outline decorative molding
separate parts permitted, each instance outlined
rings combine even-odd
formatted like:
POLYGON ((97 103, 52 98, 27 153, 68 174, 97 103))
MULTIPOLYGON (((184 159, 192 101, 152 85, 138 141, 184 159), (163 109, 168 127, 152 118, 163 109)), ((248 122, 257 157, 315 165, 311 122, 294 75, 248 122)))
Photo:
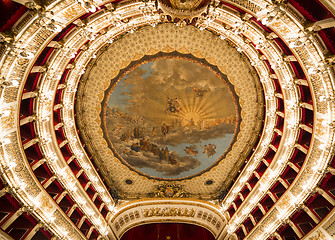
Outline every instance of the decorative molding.
POLYGON ((134 203, 130 202, 124 207, 120 206, 120 207, 110 221, 110 225, 118 237, 120 237, 128 230, 136 226, 152 222, 175 222, 196 224, 209 230, 214 236, 218 236, 226 224, 226 218, 214 206, 195 200, 186 200, 180 199, 176 200, 158 199, 149 199, 134 203))
POLYGON ((317 230, 314 234, 307 239, 308 240, 331 240, 325 236, 321 230, 317 230))
POLYGON ((195 213, 195 211, 192 207, 191 209, 187 208, 179 208, 169 207, 163 208, 151 207, 153 208, 148 208, 142 209, 142 213, 144 217, 194 217, 195 213))
POLYGON ((189 195, 180 185, 165 183, 167 184, 163 184, 156 187, 158 188, 152 193, 149 193, 150 198, 151 197, 160 198, 185 198, 189 197, 189 195))
POLYGON ((0 240, 15 240, 12 238, 1 229, 0 230, 0 240))

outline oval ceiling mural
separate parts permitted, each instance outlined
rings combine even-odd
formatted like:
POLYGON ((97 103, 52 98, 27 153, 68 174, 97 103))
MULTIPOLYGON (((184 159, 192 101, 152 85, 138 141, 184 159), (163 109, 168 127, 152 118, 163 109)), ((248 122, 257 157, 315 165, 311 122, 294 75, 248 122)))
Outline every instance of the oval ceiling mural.
POLYGON ((212 166, 228 152, 234 140, 239 127, 239 110, 237 98, 225 75, 217 71, 206 62, 193 58, 160 54, 160 56, 137 62, 113 80, 104 102, 103 113, 103 126, 105 138, 117 157, 138 171, 152 177, 168 179, 184 178, 189 176, 198 174, 212 166))

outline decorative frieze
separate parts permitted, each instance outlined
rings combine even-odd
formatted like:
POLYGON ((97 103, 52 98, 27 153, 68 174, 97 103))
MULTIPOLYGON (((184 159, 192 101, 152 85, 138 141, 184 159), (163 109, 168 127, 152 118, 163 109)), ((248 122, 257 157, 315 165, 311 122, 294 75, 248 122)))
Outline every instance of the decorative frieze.
POLYGON ((144 217, 194 217, 195 213, 195 211, 192 207, 191 209, 187 208, 173 208, 175 207, 170 208, 170 207, 165 208, 151 207, 153 208, 143 209, 142 208, 142 213, 144 217))
POLYGON ((159 185, 156 190, 152 193, 149 194, 149 196, 160 198, 184 198, 189 196, 189 195, 181 186, 173 184, 162 184, 164 185, 159 185))

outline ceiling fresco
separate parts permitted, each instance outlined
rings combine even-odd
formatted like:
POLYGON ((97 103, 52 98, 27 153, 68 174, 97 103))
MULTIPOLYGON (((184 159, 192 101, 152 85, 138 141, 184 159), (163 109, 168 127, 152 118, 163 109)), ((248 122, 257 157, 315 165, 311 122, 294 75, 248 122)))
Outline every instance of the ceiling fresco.
POLYGON ((132 34, 126 34, 100 50, 90 61, 86 70, 82 76, 76 92, 76 125, 79 129, 81 140, 111 192, 121 199, 134 199, 153 196, 161 185, 170 184, 178 186, 189 196, 207 198, 220 195, 231 183, 233 175, 237 174, 239 167, 250 154, 254 142, 258 140, 263 118, 264 99, 259 79, 253 68, 231 44, 208 32, 189 27, 180 28, 172 24, 159 24, 154 28, 150 26, 142 28, 132 34), (186 41, 186 36, 194 36, 195 40, 186 41))
POLYGON ((158 56, 136 64, 112 81, 111 86, 105 97, 104 118, 103 123, 105 131, 105 137, 110 147, 118 158, 122 159, 132 167, 149 176, 160 178, 181 178, 196 174, 208 168, 223 157, 230 148, 239 125, 239 111, 237 99, 232 87, 228 85, 227 76, 212 69, 209 65, 194 58, 186 58, 179 54, 158 54, 158 56))

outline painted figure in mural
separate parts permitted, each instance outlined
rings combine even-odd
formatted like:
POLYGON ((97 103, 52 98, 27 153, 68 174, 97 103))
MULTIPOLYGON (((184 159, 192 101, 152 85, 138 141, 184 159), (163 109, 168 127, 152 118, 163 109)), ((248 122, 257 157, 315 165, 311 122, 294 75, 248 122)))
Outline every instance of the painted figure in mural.
POLYGON ((144 151, 149 151, 150 145, 149 140, 147 140, 143 138, 141 138, 140 141, 140 149, 144 151))
POLYGON ((165 111, 166 115, 167 114, 177 113, 181 111, 180 102, 181 101, 177 98, 170 98, 168 97, 167 103, 168 101, 168 106, 165 111))
POLYGON ((166 147, 161 149, 160 148, 159 154, 159 158, 162 160, 168 161, 169 159, 169 152, 168 147, 166 147))
POLYGON ((216 153, 215 148, 216 150, 216 145, 214 144, 209 144, 204 146, 199 145, 204 149, 203 153, 204 153, 209 157, 215 154, 216 153))
POLYGON ((155 144, 151 143, 150 146, 150 150, 154 155, 158 156, 160 151, 159 147, 155 144))
POLYGON ((176 159, 176 158, 171 155, 169 157, 169 161, 171 165, 179 165, 179 163, 176 159))
POLYGON ((143 130, 144 129, 142 129, 138 126, 136 127, 135 127, 133 131, 134 133, 134 138, 138 138, 137 139, 144 137, 143 130))
POLYGON ((195 93, 196 97, 201 97, 199 98, 203 97, 206 92, 207 92, 209 91, 201 88, 194 88, 192 89, 195 93))
POLYGON ((163 123, 161 127, 161 130, 164 136, 169 132, 169 128, 171 128, 165 124, 167 123, 163 123))
POLYGON ((187 147, 184 149, 185 153, 189 154, 190 155, 196 156, 198 153, 197 149, 196 151, 196 146, 194 145, 190 145, 192 146, 187 147))
POLYGON ((128 129, 127 131, 122 134, 120 138, 121 141, 126 141, 127 142, 132 138, 131 133, 128 129))
POLYGON ((191 126, 195 126, 195 123, 193 118, 190 119, 190 124, 191 126))
POLYGON ((131 150, 133 150, 137 152, 139 152, 141 147, 140 146, 139 142, 135 142, 137 143, 133 143, 131 146, 131 150))
POLYGON ((164 160, 169 160, 169 152, 168 147, 165 147, 163 151, 164 160))
POLYGON ((152 134, 150 135, 155 136, 158 134, 159 130, 159 128, 157 127, 153 127, 152 130, 152 134))

